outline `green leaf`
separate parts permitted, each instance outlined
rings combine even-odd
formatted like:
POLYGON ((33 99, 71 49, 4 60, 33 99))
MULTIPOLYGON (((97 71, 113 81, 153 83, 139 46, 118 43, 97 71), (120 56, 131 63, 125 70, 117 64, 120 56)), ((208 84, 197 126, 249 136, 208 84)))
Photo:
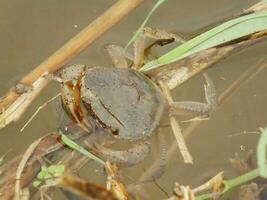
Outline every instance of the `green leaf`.
POLYGON ((42 182, 38 180, 35 180, 33 183, 33 187, 37 188, 38 187, 42 184, 42 182))
POLYGON ((63 165, 52 165, 47 168, 48 173, 53 175, 55 176, 59 176, 64 173, 65 169, 65 166, 63 165))
POLYGON ((59 176, 63 174, 65 170, 65 166, 63 165, 52 165, 48 167, 44 166, 41 166, 41 170, 40 171, 37 175, 37 176, 36 180, 33 181, 33 185, 34 187, 38 187, 43 184, 48 185, 53 185, 54 183, 54 179, 59 176))
MULTIPOLYGON (((224 187, 221 193, 221 195, 225 194, 226 193, 232 189, 237 187, 238 186, 239 186, 253 180, 258 177, 259 177, 259 169, 257 168, 237 177, 230 180, 224 180, 223 183, 224 187)), ((206 194, 202 194, 195 197, 196 200, 205 200, 212 199, 212 193, 208 193, 206 194)))
POLYGON ((70 139, 60 131, 61 137, 62 142, 68 146, 69 148, 73 149, 90 158, 94 160, 100 164, 105 166, 105 162, 93 154, 88 151, 84 148, 76 143, 70 139))
POLYGON ((42 180, 43 180, 48 176, 47 173, 47 167, 46 166, 42 166, 41 169, 41 170, 37 175, 37 179, 42 180))
POLYGON ((231 20, 220 25, 188 41, 155 60, 149 62, 143 66, 140 70, 145 71, 153 69, 159 66, 171 63, 205 49, 220 45, 232 40, 260 31, 267 29, 267 11, 260 12, 247 15, 231 20))

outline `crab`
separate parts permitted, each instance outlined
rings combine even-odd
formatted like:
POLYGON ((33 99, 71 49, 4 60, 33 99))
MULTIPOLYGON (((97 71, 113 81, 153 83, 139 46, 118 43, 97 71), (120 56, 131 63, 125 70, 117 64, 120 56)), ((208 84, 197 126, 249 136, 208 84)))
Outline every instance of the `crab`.
POLYGON ((144 159, 150 150, 150 146, 146 139, 156 132, 165 111, 173 115, 179 115, 181 110, 203 116, 208 115, 214 108, 216 104, 216 99, 214 85, 207 75, 204 75, 207 83, 205 86, 205 95, 208 103, 190 102, 178 102, 168 103, 159 84, 153 80, 147 75, 139 71, 144 62, 144 40, 147 35, 155 39, 178 40, 176 35, 163 31, 146 28, 140 36, 135 40, 135 49, 132 67, 128 67, 126 57, 131 59, 124 49, 115 45, 108 45, 107 49, 111 57, 115 67, 101 67, 97 66, 91 67, 79 64, 70 66, 62 70, 58 78, 62 85, 61 90, 62 104, 66 111, 73 121, 85 131, 89 132, 93 127, 95 123, 103 128, 112 138, 134 142, 138 144, 126 150, 113 150, 96 143, 95 146, 105 157, 113 162, 122 163, 135 164, 144 159))

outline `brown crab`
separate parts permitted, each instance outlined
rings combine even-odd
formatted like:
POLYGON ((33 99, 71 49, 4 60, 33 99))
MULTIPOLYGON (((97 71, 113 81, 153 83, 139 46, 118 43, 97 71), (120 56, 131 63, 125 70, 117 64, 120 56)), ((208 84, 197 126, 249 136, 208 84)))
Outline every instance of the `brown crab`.
MULTIPOLYGON (((85 116, 88 116, 110 133, 114 138, 132 141, 140 141, 150 136, 157 128, 163 115, 163 111, 167 108, 173 115, 179 114, 181 110, 189 112, 193 112, 199 115, 208 115, 211 110, 215 107, 216 101, 213 84, 209 78, 205 75, 207 83, 205 86, 205 92, 207 103, 189 102, 175 102, 169 105, 162 93, 162 89, 149 76, 137 70, 143 65, 144 57, 144 41, 145 35, 158 39, 172 39, 177 40, 178 37, 165 31, 153 30, 147 27, 135 42, 135 53, 132 67, 128 67, 125 57, 131 57, 125 53, 123 48, 113 45, 108 45, 107 49, 112 59, 115 68, 107 67, 88 67, 84 65, 73 65, 62 70, 60 77, 62 84, 61 92, 63 106, 69 115, 83 130, 88 131, 92 128, 92 121, 85 116)), ((113 151, 99 145, 95 145, 106 157, 116 162, 130 162, 134 164, 145 158, 150 149, 148 143, 144 143, 144 145, 135 146, 126 151, 113 151)))

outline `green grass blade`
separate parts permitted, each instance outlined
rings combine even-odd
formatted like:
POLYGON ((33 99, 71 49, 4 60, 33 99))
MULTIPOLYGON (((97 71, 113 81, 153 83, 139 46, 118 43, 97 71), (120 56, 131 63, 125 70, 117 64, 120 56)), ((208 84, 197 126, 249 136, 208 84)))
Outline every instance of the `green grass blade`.
POLYGON ((73 141, 67 137, 67 136, 60 132, 61 136, 61 138, 62 142, 68 146, 69 148, 73 149, 90 158, 94 160, 100 164, 105 166, 105 162, 99 158, 88 151, 84 148, 73 141))
POLYGON ((153 69, 159 66, 173 62, 193 54, 202 50, 216 46, 238 38, 260 31, 267 29, 267 10, 262 12, 255 13, 248 15, 242 16, 224 23, 188 41, 155 60, 152 61, 144 65, 141 69, 141 71, 145 71, 153 69))
MULTIPOLYGON (((237 177, 230 180, 225 180, 223 181, 224 187, 223 191, 221 192, 221 196, 222 195, 228 192, 236 187, 251 181, 260 176, 259 173, 259 169, 257 168, 237 177)), ((195 200, 207 200, 212 199, 212 193, 206 193, 208 194, 204 194, 196 196, 195 200)))
POLYGON ((257 162, 259 169, 260 176, 267 178, 267 172, 266 157, 266 153, 267 137, 267 128, 262 132, 257 148, 257 162))

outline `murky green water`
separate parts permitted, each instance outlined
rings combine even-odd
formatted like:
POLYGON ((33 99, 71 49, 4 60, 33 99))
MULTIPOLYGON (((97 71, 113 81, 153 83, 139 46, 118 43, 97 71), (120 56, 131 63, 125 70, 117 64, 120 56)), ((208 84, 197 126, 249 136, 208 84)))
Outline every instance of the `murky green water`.
MULTIPOLYGON (((56 1, 28 0, 23 1, 7 0, 0 0, 0 7, 0 91, 1 97, 17 81, 30 71, 116 1, 102 0, 60 0, 56 1)), ((246 83, 221 106, 212 116, 210 120, 204 122, 187 137, 187 143, 194 159, 195 165, 188 165, 184 164, 177 149, 169 159, 168 166, 166 172, 158 182, 170 195, 175 181, 185 184, 196 185, 201 183, 205 178, 224 170, 228 178, 238 174, 229 165, 228 158, 234 156, 235 152, 243 155, 250 149, 255 149, 259 135, 255 134, 238 134, 244 131, 256 131, 261 127, 266 127, 267 112, 264 111, 267 106, 266 79, 266 69, 264 71, 246 83)), ((148 26, 174 31, 186 38, 190 37, 216 24, 255 3, 257 1, 247 0, 223 0, 219 1, 207 0, 198 1, 188 0, 169 0, 156 12, 150 20, 148 26)), ((18 123, 13 123, 0 131, 0 155, 11 149, 7 160, 23 152, 32 141, 47 133, 56 129, 57 125, 55 108, 51 105, 41 111, 37 118, 27 127, 23 133, 18 133, 20 129, 38 106, 56 94, 58 90, 57 84, 50 84, 18 123)), ((70 62, 104 66, 111 65, 103 46, 108 43, 113 43, 125 45, 153 5, 154 1, 146 1, 120 23, 113 28, 81 54, 70 62)), ((243 72, 263 57, 266 51, 266 41, 235 54, 234 54, 207 71, 216 84, 218 94, 222 93, 243 72)), ((176 100, 204 100, 203 76, 199 75, 175 90, 174 95, 176 100)), ((146 185, 147 193, 157 199, 165 198, 164 194, 152 183, 146 185)), ((127 170, 128 175, 135 179, 144 172, 142 168, 137 170, 131 169, 127 170)), ((170 128, 165 128, 164 132, 168 137, 168 144, 172 144, 173 138, 170 128)), ((82 173, 90 179, 91 175, 85 174, 89 168, 83 168, 82 173)), ((184 123, 183 128, 188 125, 184 123)))

